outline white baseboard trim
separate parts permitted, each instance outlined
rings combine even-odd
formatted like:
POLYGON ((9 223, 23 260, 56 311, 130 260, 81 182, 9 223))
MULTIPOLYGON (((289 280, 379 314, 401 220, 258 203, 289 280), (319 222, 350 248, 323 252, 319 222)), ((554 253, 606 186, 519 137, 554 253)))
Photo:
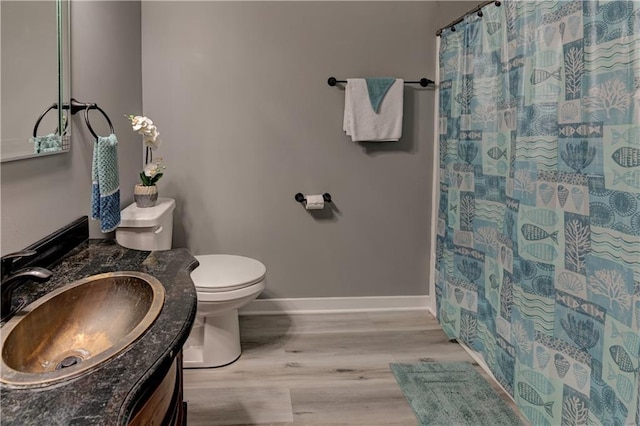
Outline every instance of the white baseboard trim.
POLYGON ((239 310, 239 315, 262 315, 295 314, 339 313, 360 312, 407 311, 426 311, 430 305, 430 296, 374 296, 370 297, 338 297, 316 298, 255 299, 239 310))
MULTIPOLYGON (((437 319, 436 310, 431 304, 427 307, 427 309, 428 313, 435 319, 437 319)), ((431 300, 430 302, 432 302, 431 300)))

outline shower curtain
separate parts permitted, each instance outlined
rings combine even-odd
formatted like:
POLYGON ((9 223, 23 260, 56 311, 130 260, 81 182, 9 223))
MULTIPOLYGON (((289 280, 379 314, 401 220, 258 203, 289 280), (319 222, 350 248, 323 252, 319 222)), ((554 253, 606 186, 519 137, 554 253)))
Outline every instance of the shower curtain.
POLYGON ((440 68, 439 153, 440 183, 436 251, 436 294, 438 318, 446 333, 481 354, 499 382, 515 399, 523 414, 535 425, 639 425, 640 323, 640 2, 625 1, 506 1, 499 7, 490 4, 483 9, 483 16, 468 15, 463 22, 442 32, 439 59, 440 68))

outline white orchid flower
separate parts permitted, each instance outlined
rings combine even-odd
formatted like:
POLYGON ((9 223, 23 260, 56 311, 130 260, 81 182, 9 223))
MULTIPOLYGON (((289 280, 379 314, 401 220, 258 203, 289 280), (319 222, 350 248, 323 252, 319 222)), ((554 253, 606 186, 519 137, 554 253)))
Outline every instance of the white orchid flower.
POLYGON ((154 140, 156 141, 149 139, 150 140, 145 139, 144 142, 145 146, 146 146, 153 150, 156 150, 159 146, 161 142, 161 140, 159 139, 154 140))
POLYGON ((147 177, 152 178, 166 168, 162 163, 162 159, 158 159, 156 162, 147 164, 144 169, 144 173, 147 177))
MULTIPOLYGON (((146 148, 146 161, 153 157, 150 154, 151 150, 156 150, 160 145, 161 141, 159 138, 160 133, 152 120, 145 116, 141 116, 125 115, 126 118, 130 120, 133 130, 142 136, 143 144, 146 148)), ((166 168, 162 162, 161 158, 152 163, 146 164, 140 175, 141 180, 143 185, 147 186, 154 185, 163 174, 163 170, 166 168)))
POLYGON ((140 132, 140 130, 145 131, 149 126, 153 125, 153 123, 149 118, 142 116, 135 116, 131 118, 132 126, 133 130, 136 131, 140 132))
POLYGON ((143 143, 147 146, 154 150, 158 148, 161 142, 159 138, 159 134, 160 134, 155 126, 152 126, 148 132, 144 133, 143 138, 143 143))
POLYGON ((145 136, 151 139, 156 140, 159 135, 160 134, 156 127, 157 126, 150 126, 145 134, 145 136))
POLYGON ((158 164, 154 163, 150 163, 145 166, 144 170, 144 174, 148 177, 154 177, 159 171, 158 164))

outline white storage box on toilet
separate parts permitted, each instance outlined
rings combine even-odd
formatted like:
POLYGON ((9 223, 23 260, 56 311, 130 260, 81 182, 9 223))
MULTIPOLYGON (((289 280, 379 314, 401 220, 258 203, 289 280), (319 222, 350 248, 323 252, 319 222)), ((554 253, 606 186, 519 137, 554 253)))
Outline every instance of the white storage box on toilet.
POLYGON ((134 203, 121 211, 121 223, 116 232, 116 241, 123 247, 139 250, 150 251, 167 250, 171 249, 173 225, 173 213, 175 206, 175 200, 168 198, 159 198, 155 206, 147 208, 138 208, 134 203))

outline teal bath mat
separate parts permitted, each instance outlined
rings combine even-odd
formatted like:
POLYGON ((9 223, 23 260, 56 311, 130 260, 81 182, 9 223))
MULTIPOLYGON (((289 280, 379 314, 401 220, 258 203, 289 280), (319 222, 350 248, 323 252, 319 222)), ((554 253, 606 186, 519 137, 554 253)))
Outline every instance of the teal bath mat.
POLYGON ((405 396, 417 417, 420 425, 437 425, 450 426, 454 425, 493 426, 518 426, 524 424, 518 416, 479 373, 467 362, 440 363, 431 363, 405 364, 390 364, 391 369, 405 396))

